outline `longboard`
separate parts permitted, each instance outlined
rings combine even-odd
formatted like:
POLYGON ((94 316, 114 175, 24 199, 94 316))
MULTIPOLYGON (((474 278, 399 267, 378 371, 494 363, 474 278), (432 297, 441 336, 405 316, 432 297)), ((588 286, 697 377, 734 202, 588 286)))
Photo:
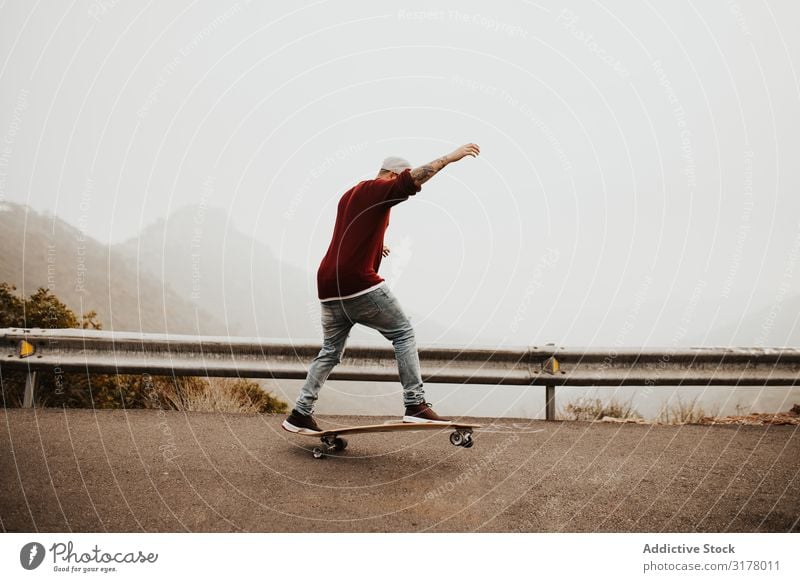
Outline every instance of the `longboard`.
POLYGON ((318 459, 331 452, 343 451, 347 447, 348 441, 341 436, 364 433, 416 431, 423 430, 443 430, 454 429, 448 440, 455 446, 470 448, 475 444, 472 438, 473 429, 480 428, 482 425, 463 423, 422 423, 393 422, 382 424, 344 427, 318 432, 294 432, 284 428, 288 432, 302 436, 320 438, 321 446, 314 447, 312 451, 314 457, 318 459))

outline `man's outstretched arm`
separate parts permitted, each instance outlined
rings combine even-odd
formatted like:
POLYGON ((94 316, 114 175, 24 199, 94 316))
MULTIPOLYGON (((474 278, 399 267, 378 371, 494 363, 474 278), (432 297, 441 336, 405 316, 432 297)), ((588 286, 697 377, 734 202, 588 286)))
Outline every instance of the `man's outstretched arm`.
POLYGON ((450 163, 458 161, 467 156, 477 157, 480 152, 479 145, 471 143, 462 146, 445 156, 439 158, 429 163, 414 169, 411 172, 411 176, 418 188, 450 163))

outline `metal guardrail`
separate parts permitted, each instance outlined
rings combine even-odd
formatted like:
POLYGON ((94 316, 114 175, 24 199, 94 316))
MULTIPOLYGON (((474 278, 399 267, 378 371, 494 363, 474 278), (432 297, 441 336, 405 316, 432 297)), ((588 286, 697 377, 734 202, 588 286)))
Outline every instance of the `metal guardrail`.
MULTIPOLYGON (((418 346, 424 383, 545 386, 546 419, 555 420, 555 387, 563 386, 800 386, 800 348, 669 348, 655 349, 565 348, 550 344, 541 346, 490 348, 418 346)), ((0 378, 4 370, 24 370, 27 374, 24 406, 32 406, 39 371, 127 374, 175 375, 289 379, 305 379, 310 361, 319 353, 320 343, 288 343, 284 340, 252 338, 152 334, 67 329, 0 329, 0 378)), ((341 360, 328 378, 335 380, 398 381, 397 367, 392 347, 348 344, 341 360)))

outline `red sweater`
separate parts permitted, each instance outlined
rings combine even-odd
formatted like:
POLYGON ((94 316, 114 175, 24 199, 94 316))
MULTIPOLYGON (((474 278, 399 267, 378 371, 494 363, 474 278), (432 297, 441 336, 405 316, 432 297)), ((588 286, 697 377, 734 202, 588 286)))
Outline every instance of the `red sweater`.
POLYGON ((377 274, 381 263, 384 234, 389 222, 390 209, 394 205, 406 200, 420 190, 411 177, 410 170, 406 169, 394 180, 370 180, 362 181, 343 195, 338 204, 336 221, 331 242, 317 272, 318 296, 320 300, 353 295, 385 280, 377 274))

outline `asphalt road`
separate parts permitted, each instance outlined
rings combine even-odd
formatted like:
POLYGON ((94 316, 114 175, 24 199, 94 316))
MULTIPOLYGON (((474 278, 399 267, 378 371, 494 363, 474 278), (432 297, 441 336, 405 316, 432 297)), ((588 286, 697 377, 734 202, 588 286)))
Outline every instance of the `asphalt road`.
MULTIPOLYGON (((352 435, 348 449, 331 458, 315 460, 308 450, 317 440, 287 433, 280 429, 281 416, 147 411, 35 410, 3 410, 0 434, 0 528, 4 531, 269 531, 500 531, 505 532, 800 531, 800 432, 796 426, 653 426, 598 423, 473 419, 487 426, 475 434, 475 447, 468 449, 450 446, 446 432, 352 435)), ((386 418, 321 417, 325 427, 382 422, 386 418)))

